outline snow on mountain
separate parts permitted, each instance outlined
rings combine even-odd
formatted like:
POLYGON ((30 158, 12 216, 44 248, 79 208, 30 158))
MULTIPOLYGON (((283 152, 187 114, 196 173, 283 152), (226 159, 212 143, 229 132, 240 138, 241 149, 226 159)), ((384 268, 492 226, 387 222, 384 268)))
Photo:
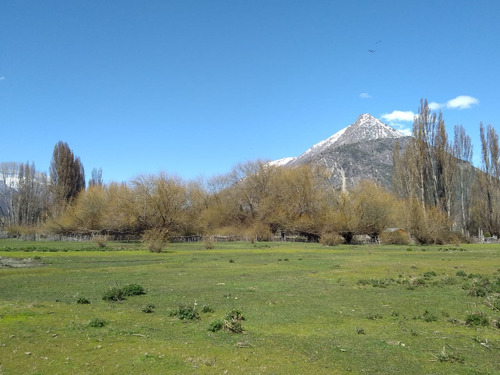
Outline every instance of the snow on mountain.
POLYGON ((17 188, 19 184, 19 179, 18 175, 6 174, 4 174, 0 173, 0 186, 5 186, 6 188, 17 189, 17 188))
POLYGON ((352 124, 336 133, 327 139, 320 142, 313 146, 298 158, 303 158, 312 154, 317 154, 327 149, 339 147, 343 145, 380 139, 404 137, 404 134, 394 129, 367 113, 359 116, 357 120, 352 124))
POLYGON ((349 128, 344 128, 336 133, 330 137, 314 145, 302 154, 301 156, 304 156, 312 153, 316 153, 327 148, 335 145, 346 131, 349 128))
POLYGON ((367 113, 359 116, 357 120, 352 124, 336 133, 328 138, 314 145, 298 157, 289 157, 270 162, 271 165, 281 166, 285 165, 302 163, 306 160, 310 159, 328 149, 333 149, 344 145, 381 139, 392 139, 406 137, 403 133, 394 129, 367 113))
POLYGON ((282 166, 287 164, 291 162, 297 158, 295 157, 287 157, 280 159, 269 162, 268 165, 275 166, 282 166))

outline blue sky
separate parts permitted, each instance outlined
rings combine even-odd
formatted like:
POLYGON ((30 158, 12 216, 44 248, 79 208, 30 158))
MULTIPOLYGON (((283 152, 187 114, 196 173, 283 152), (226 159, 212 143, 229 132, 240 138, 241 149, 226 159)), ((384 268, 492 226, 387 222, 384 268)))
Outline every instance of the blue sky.
POLYGON ((498 29, 500 1, 400 1, 213 0, 145 1, 134 0, 80 1, 4 1, 0 15, 0 161, 34 162, 38 170, 48 171, 54 145, 60 140, 66 142, 83 163, 88 179, 93 168, 102 168, 104 181, 128 181, 141 174, 155 174, 162 171, 188 179, 227 173, 236 163, 259 159, 270 160, 299 155, 311 146, 354 122, 359 115, 367 112, 398 128, 411 128, 411 114, 417 112, 420 99, 425 98, 442 111, 448 131, 452 134, 454 125, 463 125, 473 140, 475 161, 480 161, 479 123, 500 127, 499 100, 500 33, 498 29))

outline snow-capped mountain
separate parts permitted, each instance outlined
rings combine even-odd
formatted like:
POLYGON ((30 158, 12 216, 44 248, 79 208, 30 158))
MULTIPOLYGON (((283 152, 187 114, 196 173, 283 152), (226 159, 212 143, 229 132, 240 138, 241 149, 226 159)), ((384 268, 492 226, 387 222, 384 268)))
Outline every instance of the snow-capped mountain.
POLYGON ((403 147, 407 144, 409 137, 385 124, 369 114, 361 114, 354 123, 336 133, 330 137, 314 145, 299 156, 272 161, 270 165, 281 166, 291 166, 312 163, 323 166, 330 170, 332 183, 337 186, 353 185, 363 179, 372 179, 385 186, 390 186, 392 181, 392 172, 393 168, 392 153, 395 144, 398 139, 403 147))
POLYGON ((326 150, 336 148, 343 145, 369 141, 380 139, 395 139, 405 137, 403 133, 394 129, 367 113, 359 116, 357 120, 352 124, 336 133, 328 138, 314 145, 298 157, 288 157, 271 162, 272 165, 284 165, 301 163, 321 153, 326 150))
POLYGON ((359 116, 356 122, 341 130, 327 139, 313 146, 304 153, 304 155, 311 153, 317 153, 330 147, 338 147, 344 144, 348 144, 385 138, 399 138, 404 136, 404 134, 394 129, 367 113, 359 116))

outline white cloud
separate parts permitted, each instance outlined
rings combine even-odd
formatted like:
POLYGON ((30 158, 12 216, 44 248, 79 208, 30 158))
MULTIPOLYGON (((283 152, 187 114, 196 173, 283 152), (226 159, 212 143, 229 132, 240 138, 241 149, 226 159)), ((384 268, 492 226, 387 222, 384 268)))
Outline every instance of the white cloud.
POLYGON ((428 104, 429 108, 434 111, 442 108, 443 106, 443 104, 440 104, 436 102, 432 102, 428 104))
POLYGON ((412 136, 413 134, 412 128, 411 130, 410 128, 397 124, 393 124, 394 129, 395 128, 402 133, 407 136, 412 136))
POLYGON ((386 122, 394 128, 398 130, 404 134, 408 136, 412 135, 412 130, 408 126, 407 122, 413 122, 415 117, 415 113, 411 111, 400 111, 396 110, 391 113, 385 114, 381 116, 381 119, 386 122))
MULTIPOLYGON (((381 120, 388 123, 388 124, 407 135, 411 135, 412 131, 408 127, 408 122, 413 122, 417 114, 411 111, 404 111, 394 110, 393 112, 384 114, 381 116, 381 120)), ((444 108, 449 109, 459 109, 459 110, 471 108, 471 106, 479 104, 479 100, 475 97, 461 95, 449 100, 445 103, 430 102, 428 105, 431 110, 434 111, 444 108)))
POLYGON ((446 107, 448 108, 455 109, 467 109, 471 107, 471 106, 479 103, 479 100, 473 97, 469 96, 458 96, 455 98, 450 100, 446 103, 446 107))
POLYGON ((400 111, 396 110, 391 113, 385 114, 381 116, 382 119, 391 123, 400 121, 407 122, 412 122, 414 119, 415 115, 416 114, 411 111, 400 111))
POLYGON ((362 92, 359 96, 361 97, 359 98, 368 99, 372 98, 373 97, 369 94, 365 92, 362 92))
POLYGON ((470 108, 471 106, 479 103, 479 100, 473 97, 469 96, 457 96, 456 98, 449 100, 445 103, 432 102, 428 104, 430 109, 435 111, 436 110, 444 108, 451 109, 457 109, 461 110, 470 108))

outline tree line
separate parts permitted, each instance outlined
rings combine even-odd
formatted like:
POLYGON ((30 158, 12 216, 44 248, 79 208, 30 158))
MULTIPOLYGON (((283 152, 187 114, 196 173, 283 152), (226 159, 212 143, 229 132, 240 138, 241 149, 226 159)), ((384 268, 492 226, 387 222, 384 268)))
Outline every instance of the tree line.
POLYGON ((498 135, 491 125, 485 126, 481 123, 479 127, 481 143, 481 168, 477 169, 472 166, 473 150, 471 140, 461 125, 454 126, 454 140, 449 140, 442 113, 436 114, 431 111, 426 100, 421 100, 419 110, 413 125, 413 139, 403 152, 397 145, 394 151, 394 179, 393 190, 397 197, 420 203, 422 213, 436 209, 445 214, 453 229, 465 236, 475 233, 480 229, 491 235, 500 236, 500 179, 500 169, 498 135))
POLYGON ((28 163, 4 162, 0 163, 0 225, 4 227, 29 226, 41 226, 49 219, 61 215, 67 205, 72 203, 81 192, 85 190, 85 174, 83 165, 79 157, 75 156, 67 144, 60 141, 55 145, 50 166, 50 176, 36 170, 34 163, 28 163))
POLYGON ((453 140, 449 140, 442 115, 431 112, 426 100, 422 100, 413 125, 413 138, 403 150, 397 144, 394 150, 394 177, 392 189, 388 190, 371 181, 365 181, 349 189, 335 189, 328 181, 331 172, 314 165, 287 167, 274 166, 262 161, 255 161, 237 165, 229 173, 204 180, 186 181, 166 173, 138 177, 127 183, 102 183, 102 170, 94 169, 87 187, 83 165, 66 143, 60 142, 55 146, 48 176, 36 171, 33 164, 0 163, 1 182, 0 220, 5 228, 31 228, 58 233, 98 233, 149 238, 198 235, 230 235, 261 240, 294 234, 331 244, 344 242, 350 243, 356 235, 365 235, 388 242, 408 241, 408 232, 420 243, 441 243, 466 240, 480 229, 492 235, 500 235, 500 171, 498 137, 493 127, 480 124, 482 168, 472 168, 472 144, 463 127, 455 126, 453 140), (17 172, 19 186, 10 189, 8 178, 17 172), (398 232, 388 232, 386 228, 400 228, 398 232))

